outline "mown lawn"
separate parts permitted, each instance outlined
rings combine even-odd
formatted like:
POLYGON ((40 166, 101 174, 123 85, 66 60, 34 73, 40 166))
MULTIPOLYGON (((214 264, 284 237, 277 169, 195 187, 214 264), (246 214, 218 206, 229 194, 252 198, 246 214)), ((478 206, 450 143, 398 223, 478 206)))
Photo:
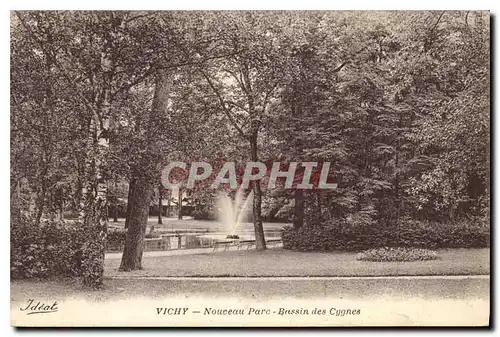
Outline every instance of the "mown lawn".
POLYGON ((118 272, 119 259, 106 261, 105 281, 101 289, 88 289, 76 280, 69 279, 15 280, 11 281, 11 307, 16 311, 31 298, 39 300, 60 300, 83 299, 97 301, 138 298, 161 299, 171 296, 200 296, 214 299, 221 296, 232 297, 236 296, 262 300, 288 298, 341 298, 358 299, 377 298, 406 299, 410 298, 437 299, 487 299, 489 292, 489 278, 445 278, 439 279, 427 278, 345 278, 330 279, 314 278, 261 278, 233 279, 220 276, 361 276, 406 275, 489 275, 489 249, 455 249, 438 251, 441 259, 422 262, 386 263, 355 261, 355 253, 302 253, 276 249, 263 252, 247 251, 143 258, 145 270, 126 273, 118 272), (204 279, 141 279, 140 276, 209 276, 204 279), (111 276, 126 277, 116 279, 111 276))
POLYGON ((369 278, 347 279, 326 279, 322 278, 300 279, 268 279, 207 278, 203 280, 196 279, 106 279, 101 289, 88 289, 79 282, 68 279, 38 280, 15 280, 11 282, 11 304, 17 311, 30 297, 38 301, 71 300, 84 299, 94 301, 107 301, 119 299, 159 299, 169 297, 186 297, 201 296, 207 298, 232 297, 236 296, 262 300, 292 298, 296 299, 325 298, 350 299, 383 298, 399 299, 420 298, 436 300, 441 299, 487 299, 489 295, 489 279, 402 279, 398 278, 386 279, 369 278))
POLYGON ((428 261, 404 262, 368 262, 356 260, 356 253, 335 252, 325 253, 296 252, 280 249, 273 249, 262 252, 248 251, 220 252, 208 254, 149 257, 143 257, 143 270, 124 273, 117 270, 120 263, 120 259, 107 260, 105 264, 105 277, 119 276, 123 277, 152 276, 206 276, 210 277, 225 276, 244 276, 248 277, 269 276, 383 276, 406 275, 485 275, 490 273, 489 249, 447 249, 438 251, 440 259, 428 261))

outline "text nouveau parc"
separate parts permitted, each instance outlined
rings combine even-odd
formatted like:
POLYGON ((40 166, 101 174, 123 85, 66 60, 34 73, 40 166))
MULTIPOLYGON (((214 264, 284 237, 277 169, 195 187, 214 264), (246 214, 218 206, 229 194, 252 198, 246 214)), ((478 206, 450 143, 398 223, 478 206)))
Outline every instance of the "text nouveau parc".
POLYGON ((333 307, 327 308, 283 308, 283 307, 274 309, 264 308, 257 308, 251 307, 247 309, 225 308, 204 308, 204 310, 191 310, 186 307, 165 307, 161 308, 156 308, 157 315, 172 315, 176 316, 179 315, 196 314, 216 316, 229 316, 242 315, 253 316, 276 315, 280 316, 295 315, 327 315, 343 317, 344 316, 353 316, 361 314, 361 309, 357 308, 337 308, 333 307))

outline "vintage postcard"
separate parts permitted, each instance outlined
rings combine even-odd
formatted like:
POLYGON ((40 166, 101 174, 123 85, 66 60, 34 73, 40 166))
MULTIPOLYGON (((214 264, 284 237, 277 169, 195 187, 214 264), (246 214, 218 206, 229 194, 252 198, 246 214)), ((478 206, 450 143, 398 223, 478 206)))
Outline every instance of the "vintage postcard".
POLYGON ((10 128, 11 132, 10 227, 11 326, 21 327, 232 327, 490 326, 490 13, 486 11, 11 11, 10 16, 10 128))

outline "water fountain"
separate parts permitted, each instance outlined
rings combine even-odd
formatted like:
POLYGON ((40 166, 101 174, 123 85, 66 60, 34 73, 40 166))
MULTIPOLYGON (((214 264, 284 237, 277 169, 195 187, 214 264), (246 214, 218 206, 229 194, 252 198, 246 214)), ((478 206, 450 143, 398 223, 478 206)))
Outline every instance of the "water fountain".
POLYGON ((253 199, 253 191, 250 192, 248 196, 245 197, 244 191, 241 188, 237 190, 234 201, 227 195, 222 193, 218 196, 217 203, 218 220, 220 221, 224 231, 228 232, 227 239, 239 239, 238 230, 242 223, 249 209, 249 206, 253 199))

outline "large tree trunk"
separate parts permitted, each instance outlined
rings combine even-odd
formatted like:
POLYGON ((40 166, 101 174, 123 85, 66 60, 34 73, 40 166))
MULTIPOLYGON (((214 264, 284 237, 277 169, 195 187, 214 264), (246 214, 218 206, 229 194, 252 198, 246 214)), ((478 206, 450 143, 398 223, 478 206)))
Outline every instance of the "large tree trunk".
POLYGON ((294 192, 294 199, 295 203, 294 206, 293 223, 293 227, 294 229, 298 229, 302 227, 304 223, 304 209, 305 199, 303 190, 297 188, 294 192))
POLYGON ((143 157, 138 160, 132 171, 135 176, 132 177, 133 185, 132 191, 129 200, 130 211, 128 217, 128 225, 124 250, 119 271, 130 271, 142 268, 142 260, 144 239, 148 218, 151 199, 156 186, 158 177, 157 172, 157 166, 158 162, 153 162, 151 158, 159 158, 155 152, 156 148, 154 145, 156 141, 155 130, 159 116, 165 113, 168 101, 168 94, 171 86, 172 74, 166 74, 162 71, 158 71, 155 81, 155 90, 148 124, 145 134, 149 136, 146 148, 148 150, 143 157))
POLYGON ((129 201, 130 206, 129 225, 127 230, 125 246, 119 270, 122 271, 128 271, 142 269, 142 257, 143 253, 144 237, 146 230, 148 218, 150 201, 153 193, 154 188, 152 183, 148 181, 148 177, 141 177, 136 182, 134 186, 134 192, 132 197, 129 201))
POLYGON ((131 201, 133 197, 134 189, 136 180, 133 176, 130 180, 129 184, 127 200, 126 218, 125 221, 125 229, 129 228, 129 221, 131 209, 131 201))
MULTIPOLYGON (((265 238, 263 228, 261 212, 262 198, 262 192, 261 187, 260 180, 255 180, 251 182, 254 194, 253 201, 253 219, 255 235, 256 250, 266 250, 266 245, 265 238)), ((252 161, 256 162, 258 161, 257 144, 257 133, 255 132, 250 138, 251 153, 251 157, 252 161)))

